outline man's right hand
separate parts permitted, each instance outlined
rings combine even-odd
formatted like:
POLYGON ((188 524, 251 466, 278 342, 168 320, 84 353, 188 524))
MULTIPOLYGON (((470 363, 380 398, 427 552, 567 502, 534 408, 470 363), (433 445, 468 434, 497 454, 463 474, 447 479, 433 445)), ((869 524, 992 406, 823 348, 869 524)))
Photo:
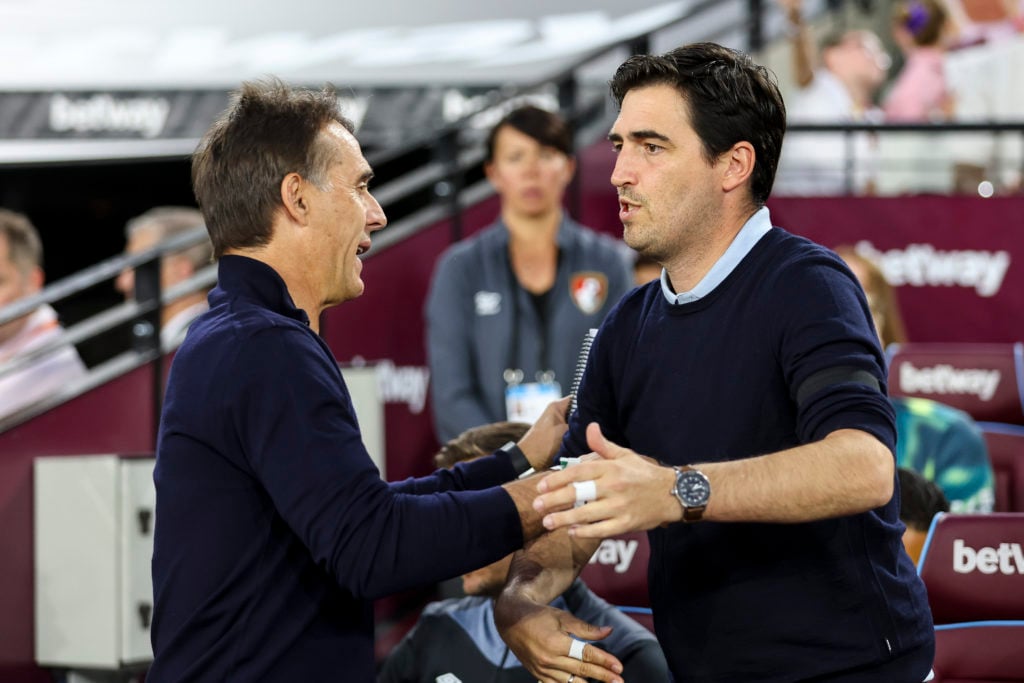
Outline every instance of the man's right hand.
POLYGON ((568 656, 574 640, 594 641, 608 637, 612 627, 597 627, 581 620, 567 612, 545 605, 540 605, 522 596, 505 590, 495 603, 495 621, 502 638, 527 670, 542 683, 564 683, 573 675, 575 680, 604 681, 610 683, 623 683, 621 676, 622 664, 617 658, 589 643, 582 648, 582 660, 568 656))
POLYGON ((568 428, 566 416, 571 397, 567 396, 550 403, 534 424, 517 444, 535 471, 541 471, 549 468, 554 457, 559 450, 564 435, 568 428))

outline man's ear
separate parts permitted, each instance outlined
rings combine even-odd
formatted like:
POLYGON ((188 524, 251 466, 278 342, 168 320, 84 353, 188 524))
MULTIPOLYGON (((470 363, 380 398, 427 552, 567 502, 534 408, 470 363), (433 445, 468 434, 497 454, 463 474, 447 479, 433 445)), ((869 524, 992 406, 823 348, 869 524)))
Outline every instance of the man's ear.
POLYGON ((35 294, 42 290, 45 280, 44 272, 40 266, 33 266, 25 276, 25 289, 27 294, 35 294))
POLYGON ((304 225, 308 222, 309 205, 307 194, 310 185, 297 173, 293 172, 286 175, 281 182, 280 188, 282 204, 286 214, 294 222, 304 225))
POLYGON ((755 150, 748 141, 739 141, 723 155, 723 162, 726 164, 722 181, 722 189, 727 192, 735 189, 748 182, 754 170, 756 158, 755 150))
POLYGON ((183 281, 194 274, 195 270, 188 258, 181 254, 177 254, 164 257, 164 267, 170 270, 172 278, 175 282, 183 281))

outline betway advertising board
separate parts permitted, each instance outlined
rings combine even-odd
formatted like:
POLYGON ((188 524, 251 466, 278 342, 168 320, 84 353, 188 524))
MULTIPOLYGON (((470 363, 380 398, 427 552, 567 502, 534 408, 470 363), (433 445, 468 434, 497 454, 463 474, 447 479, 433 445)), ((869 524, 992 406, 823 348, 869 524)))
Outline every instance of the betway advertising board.
POLYGON ((892 198, 780 198, 769 201, 773 223, 827 246, 849 245, 878 264, 895 288, 911 342, 1024 342, 1024 197, 997 198, 920 196, 892 198))

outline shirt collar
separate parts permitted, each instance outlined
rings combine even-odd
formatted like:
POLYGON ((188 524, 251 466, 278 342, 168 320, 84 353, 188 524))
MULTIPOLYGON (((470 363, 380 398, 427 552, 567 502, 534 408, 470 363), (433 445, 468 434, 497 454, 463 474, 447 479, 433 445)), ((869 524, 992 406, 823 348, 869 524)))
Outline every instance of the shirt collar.
POLYGON ((296 307, 288 291, 286 283, 272 267, 262 261, 238 255, 225 255, 220 258, 218 264, 218 284, 209 296, 211 307, 229 298, 240 297, 248 298, 273 311, 309 325, 309 318, 305 311, 296 307))
POLYGON ((749 218, 727 249, 702 279, 690 291, 678 293, 673 292, 669 284, 666 270, 663 268, 660 281, 663 294, 668 303, 677 305, 689 303, 699 300, 714 290, 735 268, 763 236, 769 232, 772 226, 768 208, 763 206, 749 218))

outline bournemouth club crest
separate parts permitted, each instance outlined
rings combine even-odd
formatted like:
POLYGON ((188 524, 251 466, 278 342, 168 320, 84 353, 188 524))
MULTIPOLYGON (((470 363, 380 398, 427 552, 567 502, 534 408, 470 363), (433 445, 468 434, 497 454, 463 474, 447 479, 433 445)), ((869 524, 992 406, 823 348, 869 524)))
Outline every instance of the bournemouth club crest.
POLYGON ((608 295, 608 283, 607 278, 604 274, 599 272, 588 271, 575 273, 571 276, 569 284, 571 297, 576 306, 586 315, 595 314, 603 305, 608 295))

